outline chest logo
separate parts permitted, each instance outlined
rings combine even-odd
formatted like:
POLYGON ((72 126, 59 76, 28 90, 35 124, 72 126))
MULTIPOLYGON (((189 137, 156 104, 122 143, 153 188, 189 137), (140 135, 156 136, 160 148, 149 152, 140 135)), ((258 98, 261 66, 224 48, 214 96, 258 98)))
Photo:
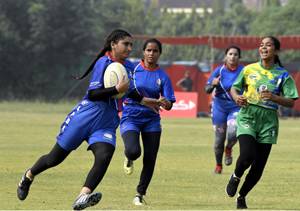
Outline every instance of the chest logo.
POLYGON ((159 87, 161 84, 161 79, 160 78, 158 79, 157 80, 156 82, 159 87))

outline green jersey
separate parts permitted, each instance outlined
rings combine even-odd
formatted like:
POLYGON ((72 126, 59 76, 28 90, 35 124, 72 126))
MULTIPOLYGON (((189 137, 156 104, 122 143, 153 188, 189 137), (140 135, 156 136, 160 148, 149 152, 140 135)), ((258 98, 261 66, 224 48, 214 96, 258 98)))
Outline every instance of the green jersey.
POLYGON ((270 109, 277 110, 279 105, 275 102, 263 100, 260 95, 261 91, 267 90, 271 92, 276 95, 280 95, 287 98, 298 99, 298 94, 297 89, 294 81, 290 75, 287 70, 275 64, 271 69, 267 69, 262 66, 260 62, 250 64, 244 67, 243 71, 241 72, 233 85, 234 88, 240 91, 244 90, 243 94, 247 99, 248 103, 270 109))

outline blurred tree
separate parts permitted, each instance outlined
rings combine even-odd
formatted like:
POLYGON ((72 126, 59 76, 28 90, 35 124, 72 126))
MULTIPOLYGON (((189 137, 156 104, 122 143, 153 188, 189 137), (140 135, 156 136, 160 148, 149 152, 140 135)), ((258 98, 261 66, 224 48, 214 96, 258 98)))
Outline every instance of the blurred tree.
MULTIPOLYGON (((299 1, 295 0, 289 0, 287 5, 279 8, 273 5, 265 8, 263 12, 257 14, 254 20, 250 26, 250 34, 263 36, 266 35, 280 36, 281 35, 293 35, 300 34, 300 6, 299 1)), ((281 58, 286 62, 300 60, 300 51, 290 50, 281 54, 281 58)))
MULTIPOLYGON (((30 0, 26 1, 18 0, 13 1, 3 0, 0 3, 1 8, 4 12, 1 16, 1 25, 7 26, 7 29, 2 28, 1 35, 10 32, 13 36, 5 37, 12 42, 0 39, 6 43, 7 49, 0 51, 5 53, 12 52, 9 57, 7 63, 0 63, 6 67, 1 66, 4 70, 13 74, 6 86, 13 97, 27 99, 34 97, 47 98, 46 100, 51 100, 59 98, 74 82, 71 78, 71 74, 79 73, 85 58, 89 56, 90 52, 96 52, 100 46, 95 45, 98 41, 98 37, 103 37, 103 30, 98 30, 104 27, 100 26, 102 22, 98 20, 91 0, 73 0, 69 1, 63 0, 30 0)), ((1 54, 1 61, 3 56, 6 54, 1 54)))
POLYGON ((30 39, 30 18, 27 12, 31 2, 29 1, 15 0, 17 1, 2 0, 0 3, 0 12, 1 10, 0 19, 0 67, 1 71, 0 94, 0 98, 8 99, 19 98, 27 95, 27 93, 21 90, 24 89, 24 85, 29 86, 30 81, 28 80, 27 71, 33 68, 30 63, 32 56, 28 40, 30 39))
POLYGON ((72 0, 68 1, 64 0, 56 0, 52 1, 46 0, 40 0, 33 2, 29 10, 32 27, 31 31, 32 37, 32 47, 36 57, 35 70, 32 76, 37 80, 33 80, 38 88, 37 93, 40 92, 40 97, 44 96, 48 93, 53 93, 52 97, 55 99, 65 92, 66 88, 75 82, 71 80, 71 75, 83 71, 78 68, 81 67, 82 59, 91 51, 95 51, 100 47, 94 44, 98 42, 97 38, 100 34, 92 33, 96 25, 101 25, 101 22, 96 22, 95 13, 93 6, 93 1, 79 0, 72 0))
POLYGON ((280 0, 266 0, 262 1, 262 4, 263 8, 276 7, 280 7, 281 5, 280 0))

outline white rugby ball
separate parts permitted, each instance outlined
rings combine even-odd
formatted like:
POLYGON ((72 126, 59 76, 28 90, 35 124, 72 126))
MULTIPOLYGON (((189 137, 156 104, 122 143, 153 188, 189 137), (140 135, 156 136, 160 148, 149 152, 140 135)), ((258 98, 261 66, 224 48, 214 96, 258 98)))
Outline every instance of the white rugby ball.
MULTIPOLYGON (((107 67, 104 73, 104 87, 107 88, 112 87, 117 85, 121 79, 125 76, 125 79, 128 80, 128 76, 127 72, 125 68, 121 63, 117 62, 114 62, 107 66, 107 67)), ((115 98, 119 98, 123 97, 125 93, 119 93, 119 94, 112 96, 115 98)))

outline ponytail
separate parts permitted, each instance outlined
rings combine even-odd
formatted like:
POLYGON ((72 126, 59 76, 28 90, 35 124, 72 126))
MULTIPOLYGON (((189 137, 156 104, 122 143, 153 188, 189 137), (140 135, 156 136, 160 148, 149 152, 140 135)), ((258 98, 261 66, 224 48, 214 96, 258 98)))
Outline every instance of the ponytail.
POLYGON ((279 65, 280 67, 284 67, 281 62, 278 55, 275 55, 274 62, 274 63, 279 65))
POLYGON ((121 29, 116 29, 106 38, 105 43, 103 48, 92 63, 91 64, 84 74, 81 76, 73 77, 77 80, 80 80, 86 77, 93 69, 95 65, 99 58, 100 58, 105 55, 106 52, 112 50, 111 48, 111 44, 112 42, 116 43, 120 40, 125 38, 126 37, 132 37, 132 35, 126 31, 121 29))

